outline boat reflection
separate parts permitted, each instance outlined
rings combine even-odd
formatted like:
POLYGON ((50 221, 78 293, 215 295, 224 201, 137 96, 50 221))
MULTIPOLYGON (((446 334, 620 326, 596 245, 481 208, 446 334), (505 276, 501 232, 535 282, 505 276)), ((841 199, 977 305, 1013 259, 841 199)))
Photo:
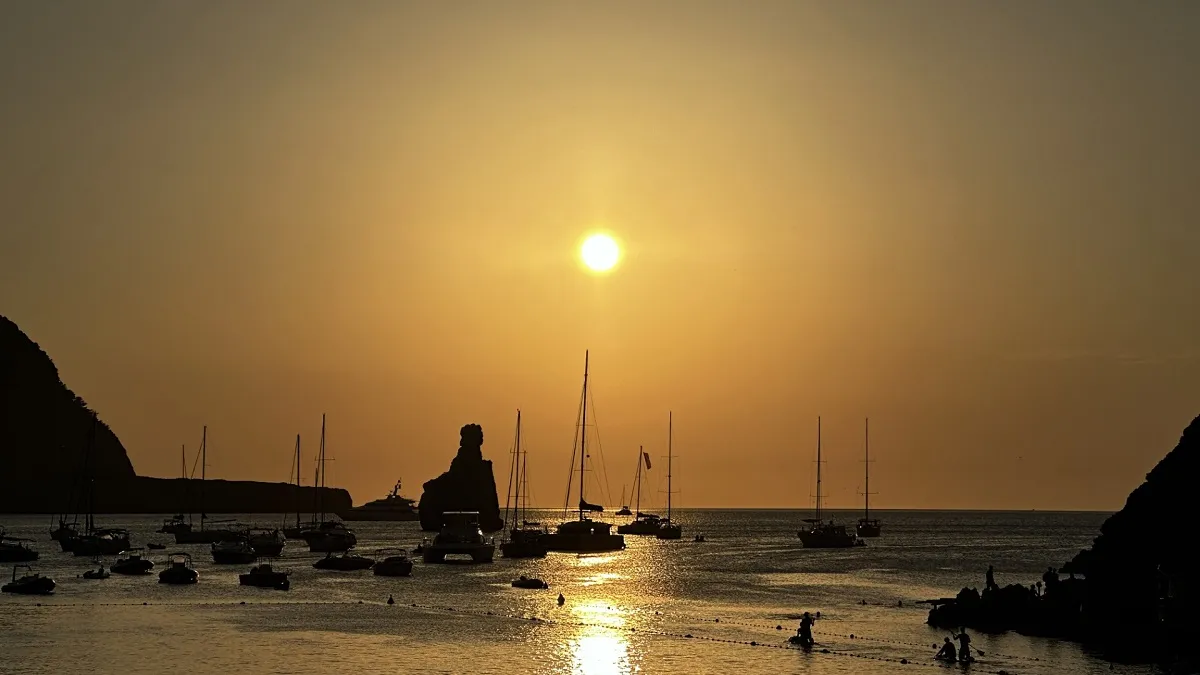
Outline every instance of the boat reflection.
POLYGON ((627 644, 622 634, 606 629, 593 627, 581 629, 585 632, 571 641, 571 675, 627 675, 632 673, 627 644))

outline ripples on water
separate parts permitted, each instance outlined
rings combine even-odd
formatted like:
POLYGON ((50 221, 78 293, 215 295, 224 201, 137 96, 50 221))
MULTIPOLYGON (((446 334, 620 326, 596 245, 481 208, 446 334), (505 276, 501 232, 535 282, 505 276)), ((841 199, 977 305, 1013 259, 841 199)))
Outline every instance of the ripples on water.
MULTIPOLYGON (((953 594, 963 585, 983 586, 983 571, 993 563, 999 583, 1035 581, 1049 564, 1059 564, 1091 541, 1105 514, 945 512, 879 512, 885 536, 854 550, 802 550, 794 533, 806 512, 683 510, 675 519, 685 526, 685 540, 673 542, 629 535, 625 552, 588 556, 553 554, 542 560, 503 560, 484 566, 416 564, 412 578, 380 578, 367 572, 320 572, 302 542, 289 542, 279 566, 293 571, 291 592, 239 587, 237 576, 245 567, 212 565, 207 545, 148 552, 161 565, 167 551, 190 549, 202 578, 196 587, 160 586, 156 576, 87 581, 76 578, 91 562, 65 554, 47 536, 49 517, 0 516, 12 536, 34 536, 42 556, 35 569, 58 580, 58 591, 51 599, 0 595, 0 674, 185 672, 191 675, 242 673, 548 673, 582 675, 649 673, 809 672, 814 674, 961 671, 959 666, 936 666, 930 657, 946 633, 923 625, 927 609, 914 601, 953 594), (820 610, 816 639, 832 653, 807 653, 739 643, 782 646, 795 629, 800 612, 820 610), (550 591, 513 590, 509 583, 522 573, 549 581, 550 591), (706 544, 690 541, 697 531, 707 535, 706 544), (560 591, 568 600, 560 609, 554 601, 560 591)), ((973 643, 986 653, 969 671, 1023 674, 1144 673, 1147 668, 1111 667, 1069 643, 1009 635, 976 635, 973 643)), ((362 553, 393 546, 413 548, 422 539, 416 523, 356 523, 362 553)), ((105 516, 102 523, 131 527, 135 544, 172 541, 169 535, 155 534, 160 518, 105 516)), ((244 517, 242 522, 278 523, 278 517, 244 517)), ((543 522, 560 522, 561 512, 545 512, 543 522)), ((858 514, 834 514, 840 521, 851 522, 858 514)))

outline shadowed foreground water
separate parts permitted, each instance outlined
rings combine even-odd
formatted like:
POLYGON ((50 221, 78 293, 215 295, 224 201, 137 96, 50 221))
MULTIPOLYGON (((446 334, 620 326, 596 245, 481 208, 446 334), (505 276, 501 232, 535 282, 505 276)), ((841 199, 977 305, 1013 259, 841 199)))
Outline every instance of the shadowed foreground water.
MULTIPOLYGON (((937 665, 930 658, 946 633, 924 626, 927 609, 914 601, 953 594, 965 583, 982 587, 986 565, 995 564, 999 583, 1033 583, 1049 564, 1059 564, 1091 541, 1105 515, 1087 513, 879 512, 886 533, 867 547, 850 550, 802 550, 794 533, 804 512, 685 510, 676 518, 686 528, 683 542, 631 536, 625 552, 588 556, 552 554, 544 560, 498 561, 490 565, 416 565, 412 578, 379 578, 369 572, 320 572, 310 566, 316 558, 299 542, 289 542, 278 567, 292 570, 293 588, 287 592, 239 587, 237 577, 246 567, 213 565, 206 546, 173 546, 152 556, 161 565, 165 553, 179 548, 192 552, 202 579, 195 587, 162 587, 155 576, 88 581, 77 578, 91 561, 63 554, 47 536, 49 517, 1 516, 10 535, 35 537, 42 558, 34 567, 59 581, 57 593, 48 599, 0 595, 0 627, 4 648, 0 672, 17 674, 185 672, 194 675, 241 672, 300 673, 558 673, 585 674, 749 672, 878 673, 957 671, 963 667, 937 665), (818 646, 811 654, 784 648, 801 611, 822 611, 815 630, 818 646), (509 583, 523 573, 549 581, 549 591, 514 590, 509 583), (708 536, 705 544, 690 541, 697 531, 708 536), (561 609, 554 601, 560 591, 568 600, 561 609)), ((1073 644, 1007 634, 974 637, 983 654, 968 672, 1025 674, 1148 673, 1150 668, 1110 666, 1073 644)), ((411 548, 422 539, 416 523, 358 523, 359 553, 394 546, 411 548)), ((131 527, 135 545, 172 541, 168 535, 154 534, 159 518, 106 516, 101 523, 131 527)), ((279 523, 279 517, 246 517, 242 522, 279 523)), ((561 512, 542 512, 545 523, 560 522, 561 512)), ((858 514, 833 514, 846 523, 858 514)))

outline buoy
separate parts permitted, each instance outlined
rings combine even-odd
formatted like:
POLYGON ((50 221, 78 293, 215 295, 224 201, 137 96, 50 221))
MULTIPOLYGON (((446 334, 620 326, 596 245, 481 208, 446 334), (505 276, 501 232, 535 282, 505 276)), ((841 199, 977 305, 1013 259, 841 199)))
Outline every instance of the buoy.
POLYGON ((908 665, 909 661, 906 659, 901 659, 900 663, 904 665, 908 665))
POLYGON ((389 595, 387 602, 388 605, 394 605, 394 601, 393 596, 389 595))
POLYGON ((782 626, 781 625, 777 625, 776 628, 776 630, 782 630, 782 626))

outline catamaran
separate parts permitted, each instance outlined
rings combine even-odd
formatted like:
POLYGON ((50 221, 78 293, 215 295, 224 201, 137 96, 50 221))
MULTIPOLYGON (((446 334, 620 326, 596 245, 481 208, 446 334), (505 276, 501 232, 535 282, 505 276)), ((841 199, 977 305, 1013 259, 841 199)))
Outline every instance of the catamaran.
POLYGON ((587 426, 587 391, 589 355, 585 351, 585 364, 580 411, 579 442, 578 452, 579 466, 578 518, 558 525, 555 532, 544 536, 546 547, 548 551, 582 552, 600 552, 621 550, 625 548, 623 535, 611 533, 612 524, 593 520, 584 513, 603 512, 603 507, 586 502, 585 495, 586 460, 588 455, 586 448, 587 426))
POLYGON ((864 429, 864 449, 865 455, 864 464, 865 468, 864 485, 864 516, 857 522, 857 536, 862 537, 879 537, 881 533, 881 526, 879 520, 870 518, 869 501, 870 494, 869 487, 869 465, 871 461, 869 454, 869 419, 865 419, 864 429))
POLYGON ((805 548, 849 548, 857 545, 861 545, 861 541, 853 534, 849 533, 844 525, 836 525, 832 519, 827 522, 822 519, 821 440, 821 430, 820 417, 818 417, 817 452, 817 484, 815 517, 803 520, 810 526, 799 531, 798 536, 805 548))

